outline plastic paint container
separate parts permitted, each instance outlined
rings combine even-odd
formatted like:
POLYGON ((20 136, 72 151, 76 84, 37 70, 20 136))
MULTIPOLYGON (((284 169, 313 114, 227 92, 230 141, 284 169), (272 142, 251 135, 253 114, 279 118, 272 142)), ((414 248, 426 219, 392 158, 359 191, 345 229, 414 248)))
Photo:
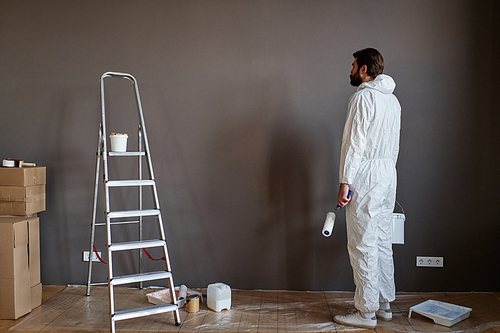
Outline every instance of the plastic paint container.
POLYGON ((227 285, 223 283, 215 283, 208 285, 207 291, 207 305, 209 309, 219 312, 224 309, 230 310, 231 306, 231 288, 227 285))
POLYGON ((116 152, 126 152, 127 148, 127 142, 128 136, 127 134, 117 133, 110 133, 110 135, 111 151, 116 152))

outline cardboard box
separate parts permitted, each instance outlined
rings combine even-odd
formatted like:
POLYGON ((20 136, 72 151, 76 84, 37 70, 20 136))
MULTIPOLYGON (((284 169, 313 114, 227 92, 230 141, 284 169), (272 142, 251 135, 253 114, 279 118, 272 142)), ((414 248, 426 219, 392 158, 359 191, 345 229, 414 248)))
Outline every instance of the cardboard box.
POLYGON ((10 167, 0 167, 0 185, 5 186, 25 186, 42 185, 46 184, 46 167, 24 167, 20 168, 16 167, 8 168, 10 167))
POLYGON ((37 303, 39 289, 40 279, 39 238, 39 217, 0 216, 0 319, 16 319, 28 313, 32 310, 32 297, 33 299, 33 305, 37 303), (37 294, 32 295, 32 291, 37 294))
POLYGON ((33 186, 0 186, 0 215, 19 215, 24 216, 34 214, 45 210, 46 200, 45 185, 35 185, 33 186))
POLYGON ((41 280, 40 255, 40 247, 39 218, 35 217, 28 220, 28 262, 30 274, 30 286, 32 287, 40 284, 41 280))
POLYGON ((29 273, 28 273, 13 279, 0 279, 0 319, 16 319, 30 312, 31 310, 31 287, 29 287, 29 279, 30 281, 29 273))
POLYGON ((39 283, 34 286, 31 287, 31 308, 32 310, 41 305, 42 301, 42 285, 43 284, 39 283))
POLYGON ((15 223, 11 223, 2 219, 0 226, 0 319, 16 319, 25 314, 31 311, 31 294, 30 275, 28 261, 28 222, 26 221, 15 223))

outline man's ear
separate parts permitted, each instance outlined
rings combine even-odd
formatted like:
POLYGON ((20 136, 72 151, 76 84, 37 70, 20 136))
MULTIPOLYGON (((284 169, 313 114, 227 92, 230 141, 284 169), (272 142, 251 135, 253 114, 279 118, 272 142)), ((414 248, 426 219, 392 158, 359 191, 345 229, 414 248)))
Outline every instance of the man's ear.
POLYGON ((365 76, 367 73, 367 66, 366 64, 362 66, 361 66, 360 70, 359 68, 360 74, 364 74, 365 76))

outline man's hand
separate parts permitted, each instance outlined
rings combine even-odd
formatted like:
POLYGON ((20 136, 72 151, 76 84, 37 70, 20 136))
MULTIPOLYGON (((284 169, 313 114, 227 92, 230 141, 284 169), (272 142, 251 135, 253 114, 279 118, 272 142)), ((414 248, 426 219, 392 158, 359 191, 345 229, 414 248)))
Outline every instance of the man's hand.
POLYGON ((342 183, 339 190, 337 200, 338 200, 338 204, 340 207, 344 207, 346 205, 351 201, 352 197, 348 197, 349 189, 349 185, 344 183, 342 183))

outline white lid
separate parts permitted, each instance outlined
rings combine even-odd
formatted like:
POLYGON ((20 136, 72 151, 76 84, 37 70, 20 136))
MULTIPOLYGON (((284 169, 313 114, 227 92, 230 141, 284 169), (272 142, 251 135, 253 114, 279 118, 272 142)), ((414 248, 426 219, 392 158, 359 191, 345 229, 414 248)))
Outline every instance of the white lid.
POLYGON ((209 287, 214 288, 219 288, 217 289, 223 290, 230 289, 230 288, 227 284, 221 283, 220 282, 218 283, 209 284, 209 287))

